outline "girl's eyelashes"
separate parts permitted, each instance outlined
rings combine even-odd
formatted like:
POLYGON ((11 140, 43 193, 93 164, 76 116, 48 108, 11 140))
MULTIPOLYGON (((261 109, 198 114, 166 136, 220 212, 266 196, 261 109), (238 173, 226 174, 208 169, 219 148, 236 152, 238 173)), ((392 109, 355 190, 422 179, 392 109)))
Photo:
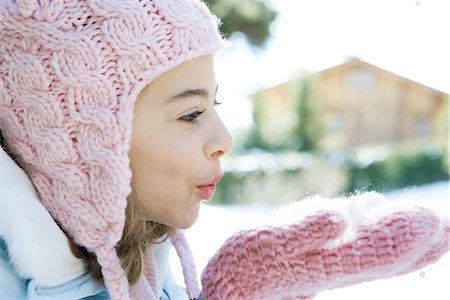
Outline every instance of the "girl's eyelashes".
MULTIPOLYGON (((178 120, 185 122, 188 122, 192 124, 195 124, 200 116, 200 115, 204 113, 206 109, 202 111, 196 111, 187 115, 180 117, 178 120)), ((223 103, 216 100, 218 99, 214 99, 213 105, 216 106, 220 105, 223 103)))
POLYGON ((198 118, 205 110, 201 111, 196 111, 187 115, 180 117, 178 120, 185 122, 188 122, 193 124, 196 123, 196 122, 198 118))

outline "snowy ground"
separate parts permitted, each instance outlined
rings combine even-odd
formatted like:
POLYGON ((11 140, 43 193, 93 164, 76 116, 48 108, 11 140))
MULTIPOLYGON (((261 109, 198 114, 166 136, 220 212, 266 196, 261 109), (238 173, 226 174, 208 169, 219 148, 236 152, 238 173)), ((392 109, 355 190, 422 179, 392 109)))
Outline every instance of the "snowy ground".
MULTIPOLYGON (((442 300, 450 300, 450 254, 448 254, 435 264, 410 274, 385 280, 379 280, 321 293, 314 299, 321 300, 331 300, 341 299, 350 300, 363 299, 368 300, 377 299, 442 300)), ((198 221, 186 234, 192 249, 199 273, 205 266, 208 260, 221 245, 225 239, 238 230, 263 224, 277 210, 275 208, 232 206, 216 206, 204 205, 198 221)), ((450 216, 450 201, 449 196, 450 182, 440 182, 425 186, 387 193, 386 197, 395 201, 418 201, 444 215, 450 216)), ((173 251, 170 258, 177 279, 182 283, 179 261, 173 251)))

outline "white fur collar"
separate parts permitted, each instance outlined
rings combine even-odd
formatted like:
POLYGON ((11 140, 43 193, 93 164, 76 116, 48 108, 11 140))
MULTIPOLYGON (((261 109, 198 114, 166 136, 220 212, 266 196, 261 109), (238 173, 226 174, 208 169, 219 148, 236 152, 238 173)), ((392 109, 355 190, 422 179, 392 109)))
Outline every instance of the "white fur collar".
POLYGON ((37 194, 31 182, 22 169, 11 159, 0 146, 0 235, 6 242, 10 256, 10 260, 19 276, 36 280, 38 284, 49 286, 61 284, 79 276, 85 272, 83 261, 74 257, 70 250, 67 238, 38 199, 37 194))

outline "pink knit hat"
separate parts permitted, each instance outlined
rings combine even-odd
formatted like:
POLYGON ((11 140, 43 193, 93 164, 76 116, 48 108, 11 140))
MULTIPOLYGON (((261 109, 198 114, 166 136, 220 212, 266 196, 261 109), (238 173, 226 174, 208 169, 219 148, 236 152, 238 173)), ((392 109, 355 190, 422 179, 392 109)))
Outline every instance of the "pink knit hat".
MULTIPOLYGON (((88 0, 84 1, 66 0, 1 0, 0 6, 0 128, 11 152, 17 155, 21 165, 30 177, 40 196, 41 201, 66 232, 72 236, 76 243, 95 253, 102 268, 105 284, 112 299, 129 299, 129 287, 115 249, 124 229, 126 200, 131 191, 131 174, 128 155, 131 135, 134 104, 139 92, 158 75, 189 59, 217 52, 225 45, 217 29, 218 22, 202 2, 191 0, 88 0)), ((145 278, 139 281, 140 291, 132 294, 156 300, 156 278, 152 258, 146 263, 145 278)), ((186 243, 177 233, 172 239, 181 254, 186 243)), ((194 297, 199 291, 192 278, 187 280, 194 297)), ((191 263, 192 259, 189 254, 181 257, 185 266, 191 263)))

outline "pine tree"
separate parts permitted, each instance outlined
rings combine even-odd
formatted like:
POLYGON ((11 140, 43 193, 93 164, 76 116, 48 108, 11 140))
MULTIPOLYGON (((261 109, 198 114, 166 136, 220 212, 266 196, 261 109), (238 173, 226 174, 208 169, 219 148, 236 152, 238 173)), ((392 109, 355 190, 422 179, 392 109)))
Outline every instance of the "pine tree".
POLYGON ((291 138, 288 143, 292 149, 297 151, 312 152, 318 149, 318 144, 323 134, 323 128, 320 122, 320 117, 317 105, 312 97, 311 88, 311 84, 307 79, 303 79, 301 82, 297 83, 297 92, 295 105, 296 119, 296 124, 293 128, 291 134, 291 138))

